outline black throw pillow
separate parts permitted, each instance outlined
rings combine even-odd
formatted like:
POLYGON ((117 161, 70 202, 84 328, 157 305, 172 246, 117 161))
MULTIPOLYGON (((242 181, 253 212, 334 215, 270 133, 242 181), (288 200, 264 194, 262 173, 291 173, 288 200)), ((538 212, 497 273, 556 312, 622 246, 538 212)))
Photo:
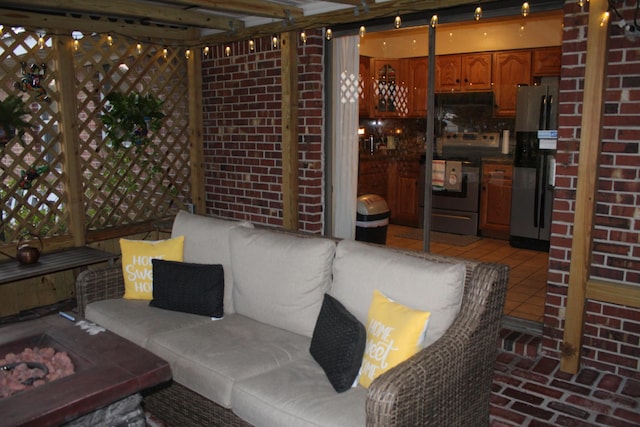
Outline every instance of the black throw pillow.
POLYGON ((178 311, 219 318, 223 316, 224 280, 223 266, 219 264, 200 264, 152 259, 153 275, 153 298, 150 302, 150 306, 174 311, 178 311))
POLYGON ((314 330, 310 348, 310 352, 313 357, 323 369, 334 389, 340 393, 351 388, 358 374, 361 365, 366 342, 366 329, 338 300, 325 293, 320 312, 314 330))

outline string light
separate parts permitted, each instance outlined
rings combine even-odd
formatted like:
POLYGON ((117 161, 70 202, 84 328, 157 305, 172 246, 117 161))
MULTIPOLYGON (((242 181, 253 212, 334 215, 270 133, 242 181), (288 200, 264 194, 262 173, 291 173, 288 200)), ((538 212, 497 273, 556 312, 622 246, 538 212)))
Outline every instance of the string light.
POLYGON ((4 35, 3 34, 4 25, 3 27, 3 25, 0 25, 0 36, 4 35))
POLYGON ((278 48, 278 44, 279 42, 278 37, 274 35, 272 38, 272 46, 274 49, 278 48))
POLYGON ((208 57, 210 49, 209 46, 205 46, 203 49, 203 55, 205 58, 208 57))
POLYGON ((394 27, 397 29, 401 28, 402 22, 400 15, 397 15, 394 20, 394 27))
POLYGON ((477 22, 482 16, 482 8, 479 6, 477 6, 474 12, 474 18, 477 22))
POLYGON ((434 28, 437 26, 438 22, 438 17, 437 15, 433 15, 431 18, 430 23, 431 27, 434 28))
POLYGON ((366 33, 366 29, 364 25, 360 27, 359 32, 360 37, 364 37, 366 33))
POLYGON ((37 44, 39 48, 40 49, 44 49, 45 45, 44 34, 46 33, 42 32, 39 32, 38 35, 38 39, 37 44))
POLYGON ((139 54, 143 53, 142 52, 142 45, 141 43, 137 43, 136 48, 136 52, 139 54))
POLYGON ((610 15, 609 11, 607 11, 603 13, 600 21, 600 27, 604 27, 608 23, 610 16, 610 15))
POLYGON ((74 38, 73 43, 73 47, 75 51, 78 51, 79 49, 79 40, 76 38, 74 38))
POLYGON ((107 36, 107 43, 109 47, 110 45, 110 48, 113 44, 113 38, 109 33, 107 36))
POLYGON ((527 17, 530 12, 530 6, 528 2, 524 2, 521 9, 522 15, 523 17, 527 17))
POLYGON ((579 7, 583 8, 581 7, 583 7, 585 2, 583 0, 579 0, 578 3, 579 7))
POLYGON ((304 45, 305 44, 307 43, 307 36, 305 31, 303 30, 300 34, 300 38, 304 45))
POLYGON ((225 56, 229 57, 231 53, 231 48, 230 46, 226 46, 225 49, 225 56))
POLYGON ((249 40, 249 48, 250 52, 254 52, 255 50, 255 44, 254 40, 249 40))
POLYGON ((165 48, 163 48, 163 52, 162 53, 163 59, 165 59, 165 61, 168 57, 168 50, 165 46, 165 48))
POLYGON ((186 49, 185 52, 185 57, 188 61, 191 57, 191 51, 190 49, 186 49))
POLYGON ((325 34, 326 40, 328 40, 328 41, 332 39, 332 31, 329 27, 329 29, 326 29, 326 33, 325 34))

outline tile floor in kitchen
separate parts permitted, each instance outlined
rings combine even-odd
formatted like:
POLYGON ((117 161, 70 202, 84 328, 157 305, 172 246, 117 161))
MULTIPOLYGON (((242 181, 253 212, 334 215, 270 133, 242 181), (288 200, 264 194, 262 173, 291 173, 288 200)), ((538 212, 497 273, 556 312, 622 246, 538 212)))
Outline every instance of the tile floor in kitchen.
MULTIPOLYGON (((439 254, 490 262, 498 262, 506 264, 511 267, 504 314, 520 319, 536 322, 542 322, 543 318, 548 264, 548 253, 511 247, 508 241, 488 238, 483 238, 466 246, 458 246, 431 241, 431 252, 439 254)), ((422 251, 422 240, 399 237, 412 228, 390 224, 387 233, 387 246, 422 251)))

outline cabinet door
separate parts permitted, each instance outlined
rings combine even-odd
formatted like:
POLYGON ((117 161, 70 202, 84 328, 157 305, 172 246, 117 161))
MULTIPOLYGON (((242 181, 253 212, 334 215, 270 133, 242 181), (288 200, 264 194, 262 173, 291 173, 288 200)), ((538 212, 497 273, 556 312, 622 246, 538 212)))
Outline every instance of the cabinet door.
POLYGON ((370 68, 371 58, 364 56, 360 56, 359 67, 359 115, 363 117, 368 117, 371 115, 370 110, 371 101, 372 81, 370 68))
POLYGON ((397 183, 397 212, 395 216, 395 222, 402 225, 414 227, 418 227, 418 208, 417 177, 399 176, 397 183))
POLYGON ((419 58, 412 58, 408 60, 406 64, 407 76, 407 85, 409 89, 409 110, 408 115, 415 117, 421 117, 426 116, 427 110, 426 104, 427 96, 427 84, 428 62, 428 58, 424 57, 419 58))
POLYGON ((512 174, 513 169, 511 165, 494 164, 483 165, 483 173, 481 193, 480 228, 484 236, 507 239, 509 236, 511 208, 512 174))
POLYGON ((435 90, 439 92, 461 91, 461 55, 445 55, 443 56, 437 56, 436 61, 435 90))
POLYGON ((490 90, 492 86, 492 53, 481 53, 479 54, 472 54, 462 55, 461 62, 462 90, 471 91, 477 91, 490 90))
POLYGON ((374 79, 372 88, 373 112, 375 116, 390 117, 405 116, 408 110, 407 93, 407 88, 405 83, 401 77, 400 66, 400 60, 381 60, 375 59, 373 62, 373 75, 374 79))
POLYGON ((561 68, 561 47, 550 47, 548 48, 541 48, 533 50, 533 77, 544 76, 560 76, 561 68))
POLYGON ((494 53, 493 77, 495 102, 496 108, 495 115, 503 117, 515 117, 517 87, 520 85, 531 85, 531 51, 506 51, 494 53))

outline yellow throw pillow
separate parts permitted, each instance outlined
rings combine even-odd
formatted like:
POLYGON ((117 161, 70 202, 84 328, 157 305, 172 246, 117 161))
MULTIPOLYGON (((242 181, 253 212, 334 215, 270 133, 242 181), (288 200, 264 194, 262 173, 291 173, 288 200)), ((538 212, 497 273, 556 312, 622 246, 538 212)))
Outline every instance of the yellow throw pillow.
POLYGON ((153 294, 152 259, 160 259, 172 261, 183 261, 184 235, 171 239, 156 241, 151 241, 120 239, 120 243, 125 290, 124 299, 153 300, 153 294))
POLYGON ((369 310, 366 328, 367 333, 366 346, 360 373, 359 383, 366 388, 380 375, 407 359, 422 349, 430 315, 430 312, 414 310, 391 300, 375 289, 373 299, 369 310))

